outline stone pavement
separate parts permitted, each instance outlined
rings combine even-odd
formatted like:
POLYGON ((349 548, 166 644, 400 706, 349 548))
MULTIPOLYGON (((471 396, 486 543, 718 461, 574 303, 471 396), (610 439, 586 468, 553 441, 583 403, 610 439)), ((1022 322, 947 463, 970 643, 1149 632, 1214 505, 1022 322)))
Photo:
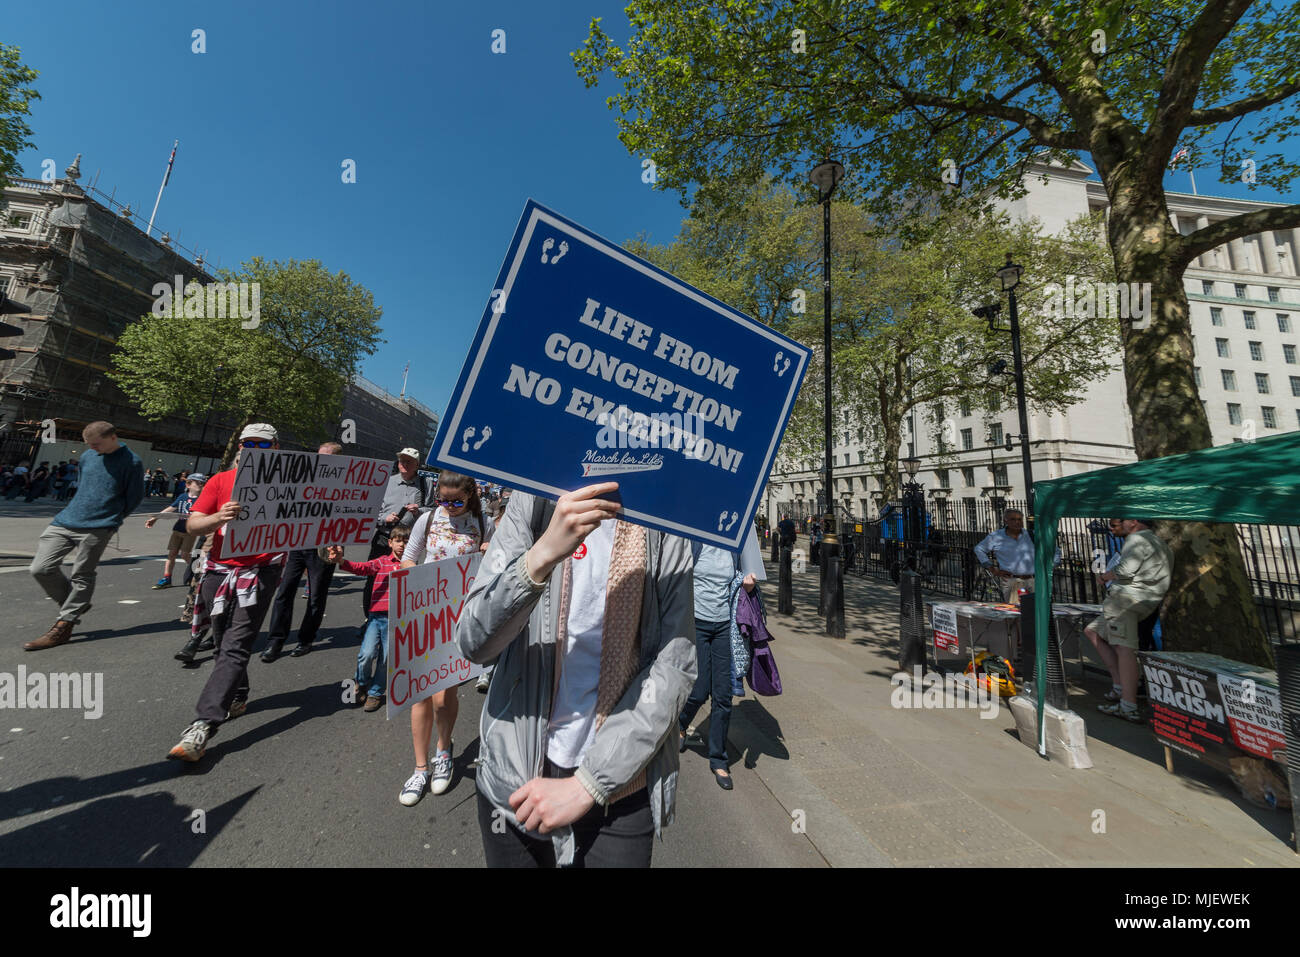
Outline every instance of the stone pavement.
POLYGON ((1018 742, 1009 710, 1002 706, 993 720, 967 709, 917 710, 892 708, 890 676, 897 671, 898 590, 889 584, 852 576, 846 581, 846 640, 828 639, 816 610, 817 567, 795 576, 793 617, 776 613, 776 567, 770 564, 764 593, 784 694, 762 699, 750 692, 735 703, 729 737, 735 753, 792 816, 792 827, 804 824, 808 838, 831 866, 1297 866, 1300 859, 1289 847, 1290 813, 1256 808, 1243 799, 1227 777, 1179 754, 1172 775, 1164 769, 1163 752, 1148 728, 1098 714, 1101 679, 1071 686, 1071 706, 1087 723, 1092 770, 1070 770, 1018 742))

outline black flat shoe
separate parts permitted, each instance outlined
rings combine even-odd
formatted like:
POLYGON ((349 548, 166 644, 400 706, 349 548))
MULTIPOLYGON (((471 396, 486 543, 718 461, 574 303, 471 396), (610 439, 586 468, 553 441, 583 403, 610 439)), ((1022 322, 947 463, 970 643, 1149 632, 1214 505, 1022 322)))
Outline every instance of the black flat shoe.
POLYGON ((265 663, 272 663, 280 657, 281 651, 283 645, 283 641, 272 641, 261 655, 261 660, 265 663))
POLYGON ((311 645, 307 645, 299 644, 290 654, 290 656, 295 658, 304 656, 311 651, 311 645))
POLYGON ((174 655, 174 658, 186 664, 191 664, 199 648, 200 643, 200 639, 191 637, 186 643, 181 650, 174 655))
POLYGON ((734 787, 733 782, 729 774, 724 775, 719 773, 716 769, 712 772, 717 783, 722 789, 730 791, 734 787))

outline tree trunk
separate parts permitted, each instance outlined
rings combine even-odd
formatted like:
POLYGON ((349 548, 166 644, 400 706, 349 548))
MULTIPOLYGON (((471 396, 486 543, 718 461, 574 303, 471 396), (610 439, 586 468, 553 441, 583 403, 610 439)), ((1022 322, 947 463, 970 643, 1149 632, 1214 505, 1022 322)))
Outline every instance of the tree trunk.
POLYGON ((881 467, 880 478, 883 504, 899 500, 899 475, 897 465, 897 457, 901 442, 901 422, 900 401, 888 379, 882 379, 878 384, 879 411, 882 437, 882 447, 878 450, 881 467))
MULTIPOLYGON (((1180 275, 1170 266, 1170 248, 1176 237, 1161 193, 1154 191, 1156 199, 1132 198, 1149 191, 1113 189, 1109 229, 1119 282, 1151 282, 1151 313, 1146 329, 1134 329, 1132 322, 1122 322, 1125 374, 1137 456, 1141 461, 1192 451, 1212 446, 1211 431, 1195 384, 1188 302, 1180 275)), ((1161 525, 1161 535, 1170 545, 1174 555, 1173 576, 1162 614, 1166 646, 1181 651, 1206 651, 1251 664, 1272 665, 1272 651, 1259 616, 1234 528, 1230 525, 1176 522, 1161 525)))

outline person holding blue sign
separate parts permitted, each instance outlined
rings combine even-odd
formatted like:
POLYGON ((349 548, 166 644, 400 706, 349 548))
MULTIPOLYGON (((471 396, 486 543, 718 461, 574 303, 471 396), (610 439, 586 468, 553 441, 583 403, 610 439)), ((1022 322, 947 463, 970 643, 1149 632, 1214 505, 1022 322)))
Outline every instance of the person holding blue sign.
POLYGON ((464 603, 457 634, 460 651, 476 664, 498 660, 480 723, 481 751, 477 778, 479 823, 488 867, 649 867, 655 837, 673 819, 678 761, 673 725, 696 678, 691 549, 685 539, 619 520, 618 483, 607 482, 564 493, 555 504, 517 490, 464 603))

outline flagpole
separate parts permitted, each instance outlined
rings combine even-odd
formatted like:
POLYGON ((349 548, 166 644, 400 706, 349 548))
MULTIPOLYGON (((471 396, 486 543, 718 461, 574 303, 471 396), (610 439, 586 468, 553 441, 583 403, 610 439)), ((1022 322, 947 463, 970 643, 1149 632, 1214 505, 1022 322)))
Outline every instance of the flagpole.
POLYGON ((1193 195, 1198 195, 1197 192, 1195 183, 1194 174, 1189 166, 1189 178, 1190 178, 1193 195))
POLYGON ((150 233, 163 191, 168 182, 178 144, 178 138, 174 143, 165 174, 156 198, 155 205, 151 214, 146 231, 147 237, 150 233))

